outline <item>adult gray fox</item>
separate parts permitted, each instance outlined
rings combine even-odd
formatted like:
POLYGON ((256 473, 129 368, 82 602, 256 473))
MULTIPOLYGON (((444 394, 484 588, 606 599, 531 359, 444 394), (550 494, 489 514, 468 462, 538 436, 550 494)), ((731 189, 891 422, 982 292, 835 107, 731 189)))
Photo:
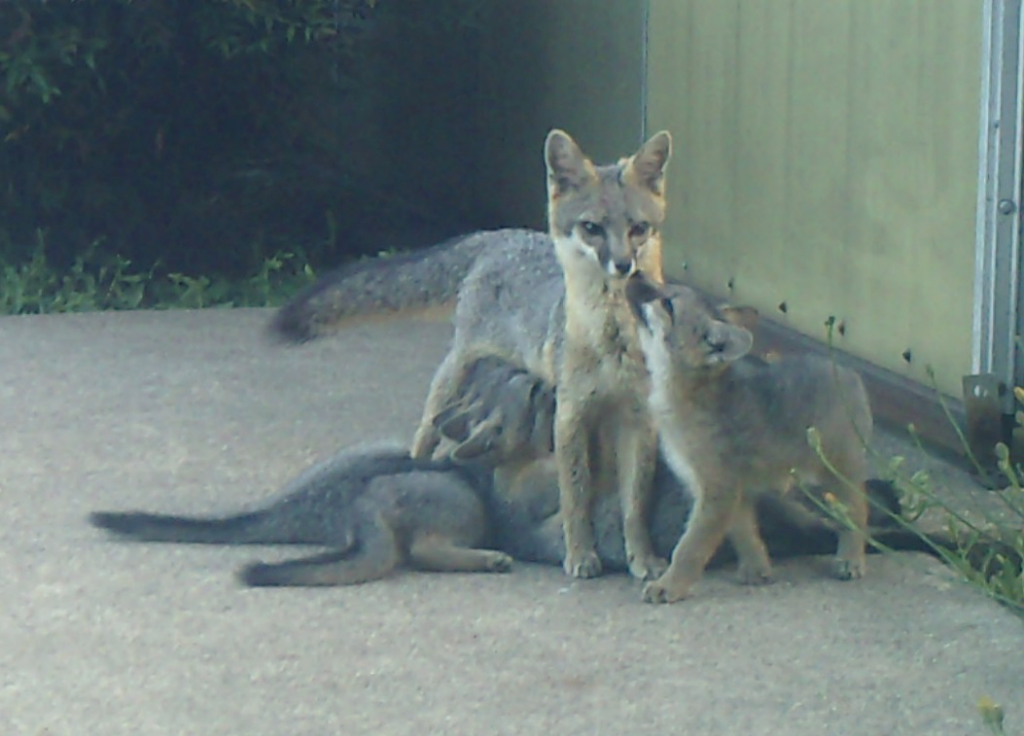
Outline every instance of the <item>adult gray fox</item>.
POLYGON ((637 338, 635 321, 624 294, 626 280, 637 271, 656 282, 662 281, 661 229, 665 216, 665 172, 672 148, 668 132, 656 133, 634 154, 612 165, 594 166, 568 134, 554 129, 543 145, 547 176, 549 235, 517 229, 473 234, 412 255, 357 264, 327 276, 282 309, 272 324, 278 335, 303 340, 334 329, 349 316, 431 306, 457 297, 452 348, 435 374, 410 453, 415 457, 431 457, 442 438, 433 419, 451 403, 468 365, 477 358, 493 354, 557 386, 559 398, 555 408, 554 441, 566 551, 563 566, 574 577, 591 577, 601 572, 590 516, 595 494, 595 476, 614 478, 623 518, 623 532, 630 573, 645 580, 659 575, 667 563, 653 552, 647 532, 645 507, 651 484, 657 441, 646 405, 647 375, 637 338))
POLYGON ((742 361, 752 347, 751 332, 716 318, 695 304, 694 292, 683 287, 655 286, 639 277, 630 281, 629 294, 640 323, 639 337, 651 376, 650 404, 666 460, 694 498, 694 507, 685 532, 672 553, 670 566, 661 577, 646 584, 643 595, 649 602, 671 602, 685 597, 726 535, 739 556, 740 578, 755 584, 770 579, 770 560, 759 530, 755 504, 758 492, 788 488, 795 479, 820 484, 844 505, 849 525, 839 530, 835 572, 840 579, 860 578, 865 572, 865 535, 869 512, 865 483, 869 472, 865 448, 870 441, 873 423, 868 397, 858 374, 818 356, 792 356, 769 362, 742 361), (812 427, 820 444, 812 447, 808 434, 812 427))

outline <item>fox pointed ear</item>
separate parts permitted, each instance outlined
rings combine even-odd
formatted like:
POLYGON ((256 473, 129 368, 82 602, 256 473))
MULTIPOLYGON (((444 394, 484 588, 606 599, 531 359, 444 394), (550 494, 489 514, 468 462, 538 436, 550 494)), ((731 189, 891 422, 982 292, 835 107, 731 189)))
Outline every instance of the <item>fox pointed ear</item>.
POLYGON ((753 345, 753 336, 747 329, 724 322, 714 321, 708 332, 707 341, 714 350, 709 363, 716 364, 733 362, 745 356, 751 349, 753 345))
POLYGON ((757 323, 759 316, 759 312, 755 307, 749 306, 737 306, 725 305, 719 308, 725 321, 733 325, 743 327, 749 330, 753 330, 757 323))
POLYGON ((451 451, 450 456, 454 461, 464 463, 473 461, 497 463, 496 459, 489 456, 501 449, 497 446, 503 430, 503 421, 499 411, 471 427, 469 436, 464 439, 451 451))
POLYGON ((664 185, 665 171, 671 155, 672 143, 671 136, 667 130, 655 134, 645 142, 637 152, 629 159, 626 174, 637 183, 658 194, 664 194, 664 185))
POLYGON ((469 437, 472 418, 470 413, 479 407, 473 406, 469 407, 455 406, 444 410, 434 417, 433 423, 443 436, 455 442, 463 442, 469 437))
POLYGON ((544 156, 548 174, 548 188, 551 197, 579 188, 588 181, 592 180, 595 174, 593 165, 573 139, 566 132, 554 128, 547 136, 544 147, 544 156))

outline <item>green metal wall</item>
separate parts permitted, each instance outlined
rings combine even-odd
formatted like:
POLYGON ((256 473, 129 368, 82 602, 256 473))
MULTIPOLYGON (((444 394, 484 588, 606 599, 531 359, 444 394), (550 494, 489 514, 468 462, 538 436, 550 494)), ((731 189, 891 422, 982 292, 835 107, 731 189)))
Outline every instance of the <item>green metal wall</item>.
POLYGON ((982 3, 963 0, 649 0, 647 130, 671 129, 676 144, 669 182, 668 272, 679 275, 684 266, 694 282, 737 303, 747 303, 811 336, 824 338, 826 318, 833 316, 847 328, 836 344, 877 364, 927 383, 926 366, 933 366, 942 391, 959 396, 961 375, 970 372, 978 167, 982 3))
POLYGON ((644 0, 481 0, 480 135, 475 174, 479 204, 490 221, 544 228, 546 200, 542 144, 547 131, 556 126, 569 132, 596 161, 616 160, 635 149, 642 138, 644 0))

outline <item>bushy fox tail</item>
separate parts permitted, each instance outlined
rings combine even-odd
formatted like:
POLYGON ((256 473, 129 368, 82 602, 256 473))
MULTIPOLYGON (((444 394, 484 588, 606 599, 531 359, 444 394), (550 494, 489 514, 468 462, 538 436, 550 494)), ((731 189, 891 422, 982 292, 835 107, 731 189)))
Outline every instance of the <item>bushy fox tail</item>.
POLYGON ((291 540, 279 539, 273 530, 273 525, 268 524, 269 515, 266 510, 227 517, 210 519, 138 512, 92 512, 89 517, 90 524, 128 539, 143 542, 191 543, 198 544, 261 544, 286 543, 291 540))
POLYGON ((372 314, 385 314, 445 305, 456 298, 460 284, 472 267, 478 255, 487 247, 493 233, 479 232, 456 237, 422 250, 354 262, 325 275, 280 309, 269 326, 272 335, 287 342, 303 342, 335 331, 346 318, 372 314))

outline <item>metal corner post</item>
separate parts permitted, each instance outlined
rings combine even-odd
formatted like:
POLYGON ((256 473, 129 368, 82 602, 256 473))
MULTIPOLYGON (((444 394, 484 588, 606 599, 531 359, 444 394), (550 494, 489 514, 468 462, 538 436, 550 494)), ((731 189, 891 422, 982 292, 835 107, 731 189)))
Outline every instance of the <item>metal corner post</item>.
MULTIPOLYGON (((1021 333, 1020 276, 1019 247, 1020 243, 1022 96, 1021 0, 984 0, 980 110, 978 205, 977 209, 972 368, 975 374, 990 374, 1010 388, 1020 379, 1022 366, 1016 338, 1021 333)), ((1013 412, 1013 391, 1005 391, 1003 411, 1013 412)))

